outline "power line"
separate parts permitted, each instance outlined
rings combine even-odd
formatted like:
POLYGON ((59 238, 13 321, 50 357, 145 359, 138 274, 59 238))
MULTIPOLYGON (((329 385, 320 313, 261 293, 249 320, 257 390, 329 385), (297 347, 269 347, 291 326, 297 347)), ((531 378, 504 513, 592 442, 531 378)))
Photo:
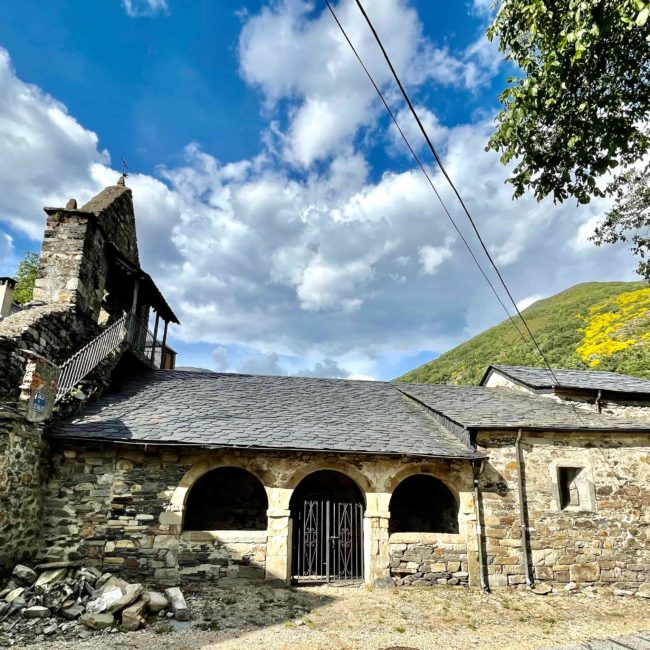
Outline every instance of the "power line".
POLYGON ((530 352, 535 356, 535 352, 511 315, 477 258, 467 240, 459 228, 435 186, 425 167, 411 145, 399 124, 395 115, 386 100, 383 94, 352 43, 328 0, 324 0, 328 8, 355 56, 359 62, 381 100, 407 147, 423 173, 445 212, 448 218, 464 244, 480 272, 488 284, 512 324, 530 352))
MULTIPOLYGON (((546 365, 556 384, 559 385, 559 381, 540 347, 527 322, 521 313, 502 275, 488 250, 472 217, 464 201, 446 170, 442 161, 431 141, 408 95, 372 22, 368 16, 360 0, 354 0, 371 30, 378 44, 396 82, 432 153, 443 174, 454 192, 464 211, 480 243, 483 250, 499 279, 540 356, 546 365)), ((325 0, 332 13, 333 13, 329 0, 325 0)))

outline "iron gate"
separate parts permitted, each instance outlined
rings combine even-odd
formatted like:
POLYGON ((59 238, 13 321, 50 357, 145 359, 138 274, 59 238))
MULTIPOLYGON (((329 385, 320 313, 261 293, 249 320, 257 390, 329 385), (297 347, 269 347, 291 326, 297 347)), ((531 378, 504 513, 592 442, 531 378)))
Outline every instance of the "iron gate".
POLYGON ((304 500, 301 507, 294 511, 294 531, 293 579, 300 581, 327 582, 342 580, 357 580, 363 578, 363 505, 359 503, 348 503, 324 499, 320 500, 304 500))

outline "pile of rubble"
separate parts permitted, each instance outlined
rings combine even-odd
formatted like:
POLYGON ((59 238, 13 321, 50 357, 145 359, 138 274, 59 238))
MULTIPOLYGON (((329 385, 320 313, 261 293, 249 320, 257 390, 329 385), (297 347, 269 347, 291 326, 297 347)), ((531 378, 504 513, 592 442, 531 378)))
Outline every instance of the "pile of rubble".
POLYGON ((87 638, 93 634, 135 630, 145 627, 152 618, 172 618, 186 622, 190 617, 189 609, 179 588, 167 588, 164 593, 147 590, 140 583, 129 583, 109 573, 104 573, 92 567, 84 567, 74 562, 54 562, 38 565, 33 569, 24 565, 16 565, 9 581, 0 592, 0 647, 9 647, 15 644, 59 636, 67 638, 87 638))

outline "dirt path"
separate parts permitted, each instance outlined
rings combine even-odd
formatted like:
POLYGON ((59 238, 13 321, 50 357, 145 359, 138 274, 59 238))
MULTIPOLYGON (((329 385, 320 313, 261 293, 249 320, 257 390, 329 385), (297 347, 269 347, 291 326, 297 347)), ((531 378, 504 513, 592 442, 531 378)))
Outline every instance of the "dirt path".
POLYGON ((483 594, 458 588, 404 588, 397 590, 369 590, 363 587, 321 587, 290 589, 233 586, 186 593, 193 612, 193 622, 182 624, 162 620, 139 632, 99 634, 83 640, 59 641, 51 640, 27 647, 31 650, 85 649, 182 650, 236 649, 257 650, 383 650, 397 646, 406 650, 474 649, 517 650, 546 648, 641 631, 650 629, 650 600, 597 593, 566 593, 538 596, 527 592, 483 594))

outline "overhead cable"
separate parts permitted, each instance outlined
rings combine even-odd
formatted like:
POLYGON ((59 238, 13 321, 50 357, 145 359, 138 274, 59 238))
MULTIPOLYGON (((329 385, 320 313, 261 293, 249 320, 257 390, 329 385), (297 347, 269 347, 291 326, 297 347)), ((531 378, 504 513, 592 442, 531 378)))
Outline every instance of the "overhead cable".
POLYGON ((461 239, 477 267, 491 289, 512 324, 532 355, 536 356, 534 351, 499 295, 496 289, 481 265, 467 240, 458 226, 435 186, 429 174, 401 128, 395 115, 377 84, 352 43, 328 0, 324 0, 328 8, 346 40, 355 56, 359 62, 382 102, 404 142, 421 170, 439 201, 449 220, 461 239))
MULTIPOLYGON (((367 14, 360 0, 354 0, 371 30, 379 46, 397 84, 436 161, 459 201, 480 243, 483 250, 499 279, 541 358, 547 367, 556 384, 559 385, 557 378, 524 317, 521 313, 502 275, 487 248, 470 212, 446 170, 442 161, 431 141, 397 73, 375 28, 367 14)), ((326 5, 335 19, 337 24, 372 82, 374 87, 378 90, 377 86, 352 44, 336 15, 329 1, 325 0, 326 5)), ((387 105, 382 94, 382 101, 387 105)), ((509 310, 506 310, 510 318, 509 310)), ((436 195, 440 198, 437 191, 436 195)))

